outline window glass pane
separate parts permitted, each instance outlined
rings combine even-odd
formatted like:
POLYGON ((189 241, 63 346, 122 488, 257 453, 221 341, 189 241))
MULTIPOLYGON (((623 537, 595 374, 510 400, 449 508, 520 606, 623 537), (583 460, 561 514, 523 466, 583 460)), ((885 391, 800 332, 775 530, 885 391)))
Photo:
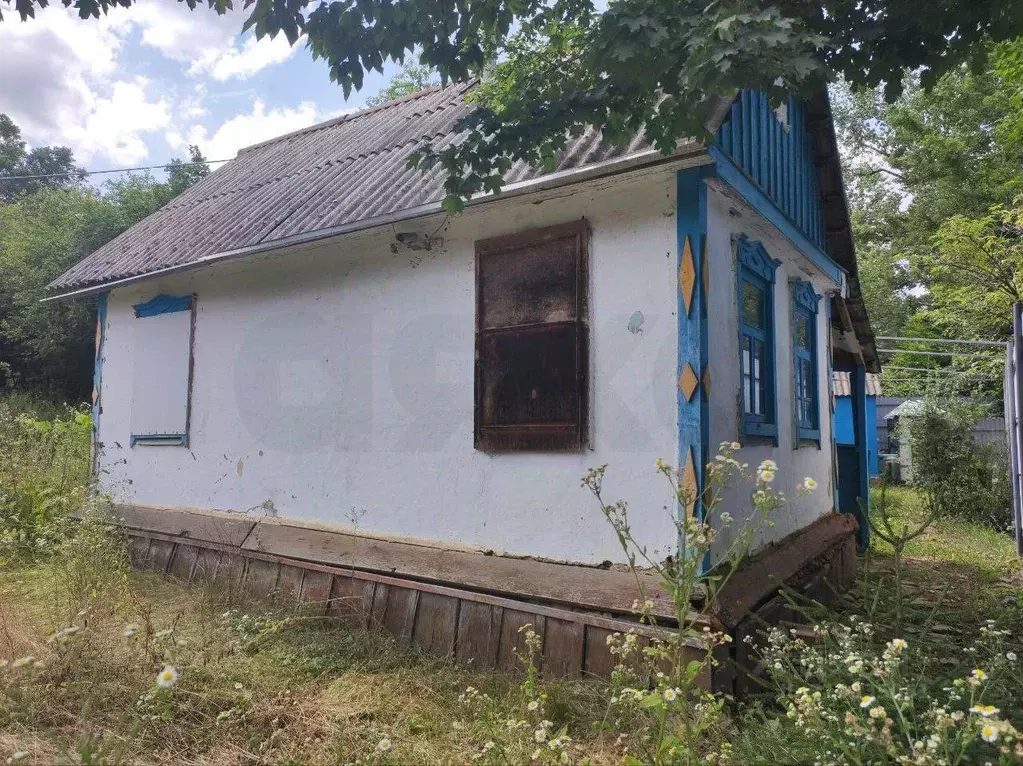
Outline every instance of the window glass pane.
POLYGON ((481 254, 481 327, 492 328, 534 323, 576 320, 577 264, 577 237, 567 238, 507 251, 481 254))
POLYGON ((812 425, 814 396, 813 385, 813 371, 809 360, 804 360, 804 367, 803 381, 804 385, 804 395, 806 416, 805 417, 806 421, 812 425))
POLYGON ((764 310, 765 298, 763 290, 744 280, 741 282, 742 292, 742 320, 744 324, 760 329, 764 329, 764 310))
POLYGON ((795 340, 797 348, 809 349, 810 345, 810 321, 808 316, 802 312, 796 312, 795 327, 795 340))
POLYGON ((763 382, 764 344, 758 340, 753 340, 753 346, 754 350, 753 357, 753 386, 754 414, 761 415, 766 415, 765 400, 765 387, 763 382))
POLYGON ((795 376, 795 384, 794 388, 795 396, 796 416, 798 421, 802 421, 804 409, 802 398, 802 393, 803 389, 802 378, 803 373, 802 369, 802 365, 797 359, 794 372, 795 376))
POLYGON ((487 336, 481 341, 483 400, 482 425, 542 424, 572 424, 577 420, 579 403, 577 380, 576 327, 558 326, 534 330, 502 332, 487 336))
POLYGON ((741 386, 743 398, 743 407, 745 413, 751 413, 751 376, 750 345, 751 339, 746 336, 742 336, 742 379, 741 386))

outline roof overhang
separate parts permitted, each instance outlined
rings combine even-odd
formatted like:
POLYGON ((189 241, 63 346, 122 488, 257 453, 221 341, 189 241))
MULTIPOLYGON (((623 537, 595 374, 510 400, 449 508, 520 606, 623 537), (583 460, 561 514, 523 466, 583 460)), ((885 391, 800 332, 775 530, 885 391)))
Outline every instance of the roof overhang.
MULTIPOLYGON (((118 288, 283 249, 331 239, 401 222, 444 213, 441 200, 385 215, 362 219, 347 224, 260 243, 251 246, 218 252, 187 262, 131 276, 74 289, 41 299, 43 303, 93 296, 118 288)), ((499 201, 647 168, 675 164, 679 169, 714 163, 701 142, 691 141, 680 146, 676 152, 666 155, 655 149, 645 150, 603 162, 553 173, 507 185, 497 194, 481 194, 469 201, 466 207, 476 207, 499 201)))

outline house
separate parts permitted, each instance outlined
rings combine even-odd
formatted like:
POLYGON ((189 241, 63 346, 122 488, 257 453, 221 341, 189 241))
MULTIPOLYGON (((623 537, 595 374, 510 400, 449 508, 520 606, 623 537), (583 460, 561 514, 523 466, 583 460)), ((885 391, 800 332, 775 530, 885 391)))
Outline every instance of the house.
MULTIPOLYGON (((502 194, 475 199, 458 217, 442 213, 443 172, 407 170, 406 157, 425 141, 455 142, 468 86, 435 88, 255 145, 52 282, 52 300, 100 295, 94 413, 98 477, 133 537, 136 561, 189 579, 226 571, 255 591, 281 591, 333 604, 434 651, 501 667, 511 664, 520 624, 539 626, 549 673, 603 672, 608 666, 604 636, 629 626, 637 587, 614 533, 578 481, 587 468, 607 463, 606 493, 630 501, 633 534, 667 556, 681 553, 671 514, 701 511, 671 506, 652 466, 657 458, 676 461, 688 486, 698 487, 720 441, 738 440, 750 465, 772 458, 786 490, 809 475, 821 483, 817 494, 793 500, 758 541, 760 573, 741 578, 719 618, 730 629, 783 582, 823 570, 845 579, 853 569, 855 498, 867 495, 864 449, 839 471, 828 395, 832 369, 849 371, 856 430, 865 427, 864 376, 879 365, 862 299, 827 92, 776 110, 755 91, 722 101, 712 124, 714 142, 686 141, 667 157, 637 138, 623 150, 608 150, 592 132, 573 140, 552 173, 514 166, 502 194)), ((722 499, 734 517, 747 513, 750 488, 735 486, 722 499)), ((651 586, 657 615, 673 614, 663 595, 651 586)))
MULTIPOLYGON (((849 373, 837 371, 833 373, 834 416, 835 444, 854 448, 856 444, 854 427, 851 377, 849 373)), ((879 452, 877 400, 882 394, 880 376, 869 372, 865 379, 866 391, 866 446, 868 470, 869 476, 873 478, 881 475, 879 452)))

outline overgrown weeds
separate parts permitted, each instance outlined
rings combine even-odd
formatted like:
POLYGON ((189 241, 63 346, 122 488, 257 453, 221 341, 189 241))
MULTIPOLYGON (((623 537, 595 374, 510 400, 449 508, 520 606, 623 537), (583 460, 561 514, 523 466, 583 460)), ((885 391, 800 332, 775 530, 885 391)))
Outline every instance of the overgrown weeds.
MULTIPOLYGON (((633 535, 627 502, 603 500, 603 468, 583 478, 633 565, 657 571, 674 607, 674 631, 662 628, 645 598, 634 605, 643 629, 609 637, 616 665, 610 680, 548 681, 541 677, 540 637, 527 625, 520 678, 484 673, 419 654, 378 633, 371 634, 294 604, 247 603, 215 584, 188 589, 150 574, 129 573, 123 541, 107 526, 103 499, 90 497, 86 483, 88 430, 71 410, 49 429, 9 414, 2 427, 25 451, 5 442, 6 468, 23 467, 0 526, 15 551, 0 567, 0 762, 25 752, 25 762, 112 764, 582 763, 675 764, 736 763, 1012 763, 1019 758, 1023 679, 1013 643, 1023 630, 1022 570, 1011 557, 1011 540, 974 524, 928 518, 912 490, 888 489, 875 526, 893 532, 867 557, 863 578, 834 611, 817 604, 795 604, 813 631, 767 628, 760 652, 766 693, 746 705, 709 691, 703 686, 726 636, 713 633, 693 605, 722 585, 746 556, 755 532, 783 502, 773 488, 776 469, 768 460, 751 473, 734 455, 738 445, 725 444, 709 473, 710 492, 695 498, 684 473, 658 462, 657 472, 669 482, 670 509, 687 556, 662 559, 633 535), (740 475, 752 480, 751 511, 732 515, 714 503, 724 483, 740 475), (717 540, 718 565, 707 573, 701 565, 717 540), (892 541, 898 547, 898 575, 893 576, 892 541), (55 503, 38 486, 70 499, 55 503), (71 523, 71 508, 86 510, 71 523)), ((800 492, 813 491, 813 479, 803 479, 800 492)))
POLYGON ((65 522, 72 511, 82 507, 89 495, 91 452, 91 421, 87 411, 62 406, 55 416, 49 419, 33 416, 26 401, 0 397, 0 564, 29 560, 57 542, 63 536, 65 522))

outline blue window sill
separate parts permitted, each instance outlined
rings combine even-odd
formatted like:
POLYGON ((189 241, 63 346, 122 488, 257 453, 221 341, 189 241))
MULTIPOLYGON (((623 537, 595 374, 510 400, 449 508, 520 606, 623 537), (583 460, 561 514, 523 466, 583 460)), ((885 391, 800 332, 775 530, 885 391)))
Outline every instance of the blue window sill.
POLYGON ((130 437, 130 447, 138 446, 188 446, 188 434, 132 434, 130 437))
POLYGON ((744 437, 759 437, 769 439, 777 447, 777 435, 778 433, 776 424, 744 420, 743 422, 742 433, 744 437))
POLYGON ((798 430, 798 441, 797 448, 804 446, 815 446, 820 449, 821 441, 821 434, 819 429, 810 429, 800 427, 798 430))

